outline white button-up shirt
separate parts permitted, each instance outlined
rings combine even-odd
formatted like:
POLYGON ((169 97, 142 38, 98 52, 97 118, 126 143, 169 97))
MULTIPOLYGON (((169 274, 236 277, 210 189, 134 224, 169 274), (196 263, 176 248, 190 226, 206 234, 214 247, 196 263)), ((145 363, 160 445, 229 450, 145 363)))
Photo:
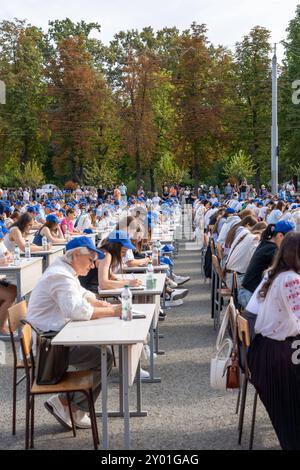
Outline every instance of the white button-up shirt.
POLYGON ((61 329, 68 320, 90 320, 94 309, 87 300, 89 298, 95 298, 95 295, 82 287, 74 270, 61 256, 45 271, 31 294, 29 302, 27 320, 42 331, 57 331, 61 329))

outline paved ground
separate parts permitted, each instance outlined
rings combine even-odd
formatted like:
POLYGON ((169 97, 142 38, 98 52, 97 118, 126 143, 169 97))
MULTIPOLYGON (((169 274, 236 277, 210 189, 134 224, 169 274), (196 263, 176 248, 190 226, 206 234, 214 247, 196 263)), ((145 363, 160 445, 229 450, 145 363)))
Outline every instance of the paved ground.
MULTIPOLYGON (((161 341, 161 346, 167 353, 163 356, 158 357, 158 372, 162 379, 162 384, 143 384, 143 399, 144 407, 148 412, 148 417, 131 419, 131 444, 133 449, 177 449, 181 450, 220 449, 239 449, 237 442, 237 418, 235 414, 236 394, 228 392, 218 392, 211 390, 209 383, 209 365, 216 337, 210 316, 209 293, 209 285, 201 280, 200 271, 199 255, 197 251, 187 250, 183 244, 175 264, 177 274, 189 274, 192 280, 186 285, 190 290, 189 296, 185 299, 184 305, 168 311, 167 319, 159 324, 164 337, 161 341)), ((65 431, 45 409, 43 405, 44 397, 37 398, 35 444, 36 449, 92 449, 91 432, 79 430, 77 438, 73 438, 70 433, 65 431)), ((10 430, 11 410, 11 358, 8 354, 8 364, 0 367, 0 401, 1 405, 0 426, 0 449, 19 449, 24 447, 24 388, 22 384, 19 390, 18 400, 17 436, 13 437, 10 430)), ((279 449, 278 442, 263 406, 258 404, 254 449, 279 449)), ((123 449, 123 422, 119 419, 110 420, 110 445, 112 449, 123 449)), ((253 394, 252 390, 248 397, 244 436, 242 448, 247 450, 253 394)), ((109 395, 111 409, 117 408, 118 392, 116 384, 111 384, 109 395)), ((131 400, 134 404, 135 392, 132 388, 131 400)))

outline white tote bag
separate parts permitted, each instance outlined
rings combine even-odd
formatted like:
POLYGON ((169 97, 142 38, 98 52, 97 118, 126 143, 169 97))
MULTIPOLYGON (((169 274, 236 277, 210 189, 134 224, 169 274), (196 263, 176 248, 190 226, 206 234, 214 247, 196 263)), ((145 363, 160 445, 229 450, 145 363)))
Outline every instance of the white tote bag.
POLYGON ((230 364, 231 354, 233 346, 233 341, 229 338, 224 339, 229 320, 230 314, 231 309, 234 308, 233 300, 231 299, 224 316, 218 335, 216 343, 216 351, 215 356, 211 359, 210 370, 210 383, 212 388, 218 390, 226 390, 226 380, 227 376, 226 372, 227 368, 230 364))

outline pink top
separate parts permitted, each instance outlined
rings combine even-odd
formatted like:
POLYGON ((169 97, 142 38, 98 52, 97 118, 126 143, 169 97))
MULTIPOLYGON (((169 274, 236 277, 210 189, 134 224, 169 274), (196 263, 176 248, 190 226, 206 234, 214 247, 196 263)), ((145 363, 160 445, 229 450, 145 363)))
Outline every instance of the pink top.
POLYGON ((63 218, 61 222, 61 229, 64 235, 66 232, 66 225, 69 232, 69 233, 73 233, 74 229, 74 223, 71 219, 69 222, 66 218, 63 218))

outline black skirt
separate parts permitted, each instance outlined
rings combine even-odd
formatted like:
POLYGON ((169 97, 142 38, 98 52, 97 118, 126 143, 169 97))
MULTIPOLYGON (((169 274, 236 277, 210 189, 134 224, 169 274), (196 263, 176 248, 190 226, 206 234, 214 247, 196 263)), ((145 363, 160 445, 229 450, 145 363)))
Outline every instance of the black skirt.
POLYGON ((298 352, 291 347, 295 340, 300 340, 300 335, 292 338, 288 338, 284 341, 279 341, 268 338, 261 335, 257 335, 251 344, 248 355, 249 366, 251 373, 251 382, 255 387, 269 415, 281 446, 285 450, 300 450, 300 365, 293 363, 292 355, 298 352))

